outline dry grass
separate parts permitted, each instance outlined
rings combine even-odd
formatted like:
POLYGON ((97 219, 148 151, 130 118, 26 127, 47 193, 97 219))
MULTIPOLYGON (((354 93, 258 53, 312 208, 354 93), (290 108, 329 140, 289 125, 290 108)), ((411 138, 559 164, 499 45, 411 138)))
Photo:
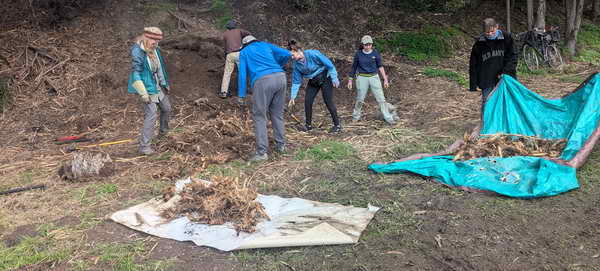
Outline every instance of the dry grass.
POLYGON ((531 136, 502 134, 484 135, 479 138, 474 139, 465 133, 464 139, 465 143, 454 153, 454 160, 467 160, 482 157, 490 157, 488 156, 499 157, 526 156, 545 157, 555 158, 559 157, 566 144, 566 139, 554 140, 549 140, 531 136))
MULTIPOLYGON (((187 216, 191 221, 213 225, 220 225, 228 222, 232 222, 237 231, 255 232, 255 227, 262 218, 270 219, 259 202, 255 201, 258 194, 255 190, 247 186, 248 183, 240 184, 239 179, 231 177, 215 176, 208 182, 200 180, 195 180, 185 186, 182 191, 178 194, 182 198, 177 202, 175 207, 165 210, 162 214, 165 218, 172 219, 181 216, 187 216)), ((175 188, 171 187, 165 192, 163 196, 166 201, 172 198, 175 194, 175 188)))

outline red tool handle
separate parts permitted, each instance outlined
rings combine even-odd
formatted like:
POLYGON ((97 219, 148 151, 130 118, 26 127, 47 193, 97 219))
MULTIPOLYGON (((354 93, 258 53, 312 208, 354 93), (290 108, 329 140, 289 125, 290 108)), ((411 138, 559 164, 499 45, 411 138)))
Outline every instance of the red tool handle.
POLYGON ((64 136, 66 137, 62 137, 55 139, 58 141, 69 141, 79 139, 83 137, 81 136, 64 136))

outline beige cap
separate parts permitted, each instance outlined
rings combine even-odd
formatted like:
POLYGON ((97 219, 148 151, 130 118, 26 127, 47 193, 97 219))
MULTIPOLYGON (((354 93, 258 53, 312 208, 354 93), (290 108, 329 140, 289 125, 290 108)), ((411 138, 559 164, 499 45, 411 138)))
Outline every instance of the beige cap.
POLYGON ((366 35, 361 38, 361 43, 364 44, 373 44, 373 40, 371 36, 367 35, 366 35))
POLYGON ((163 38, 163 32, 157 27, 145 27, 144 30, 144 35, 147 39, 148 38, 156 40, 162 40, 163 38))
POLYGON ((242 40, 242 44, 245 45, 251 42, 256 40, 256 38, 255 37, 251 35, 249 35, 245 36, 242 40))

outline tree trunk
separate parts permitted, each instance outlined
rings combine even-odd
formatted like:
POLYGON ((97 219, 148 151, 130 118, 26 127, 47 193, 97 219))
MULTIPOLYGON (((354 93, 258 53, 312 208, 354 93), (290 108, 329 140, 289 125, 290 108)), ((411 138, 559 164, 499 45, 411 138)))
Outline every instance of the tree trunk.
MULTIPOLYGON (((511 0, 506 0, 506 4, 507 20, 507 32, 511 32, 511 0)), ((600 0, 596 0, 596 1, 600 1, 600 0)))
POLYGON ((533 17, 534 19, 533 12, 533 0, 527 0, 527 14, 528 22, 527 20, 528 26, 527 24, 528 30, 532 30, 533 26, 533 17))
POLYGON ((567 48, 570 54, 574 56, 576 52, 577 35, 580 28, 582 15, 583 12, 584 0, 566 0, 567 14, 567 28, 566 30, 567 48))
POLYGON ((539 0, 538 5, 537 11, 537 15, 535 27, 541 30, 543 30, 545 29, 545 25, 546 5, 546 1, 544 0, 539 0))
POLYGON ((600 0, 594 0, 593 7, 593 19, 596 23, 600 22, 600 0))

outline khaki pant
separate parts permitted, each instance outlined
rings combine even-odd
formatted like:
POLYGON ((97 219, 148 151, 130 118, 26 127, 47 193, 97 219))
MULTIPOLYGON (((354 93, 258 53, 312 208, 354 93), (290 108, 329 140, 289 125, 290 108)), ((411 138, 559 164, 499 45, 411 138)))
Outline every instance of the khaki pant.
POLYGON ((385 121, 391 124, 395 122, 393 118, 388 109, 387 104, 385 100, 383 89, 380 79, 378 75, 375 75, 370 77, 364 76, 357 76, 356 84, 357 94, 356 98, 356 102, 352 116, 354 120, 359 120, 361 117, 362 106, 363 104, 369 89, 371 90, 376 100, 379 105, 381 112, 385 121))
POLYGON ((221 92, 223 93, 227 93, 229 88, 230 81, 231 75, 234 69, 234 65, 237 66, 239 65, 239 57, 240 53, 238 52, 231 52, 233 53, 228 53, 226 56, 226 60, 225 64, 224 73, 222 81, 221 92))

